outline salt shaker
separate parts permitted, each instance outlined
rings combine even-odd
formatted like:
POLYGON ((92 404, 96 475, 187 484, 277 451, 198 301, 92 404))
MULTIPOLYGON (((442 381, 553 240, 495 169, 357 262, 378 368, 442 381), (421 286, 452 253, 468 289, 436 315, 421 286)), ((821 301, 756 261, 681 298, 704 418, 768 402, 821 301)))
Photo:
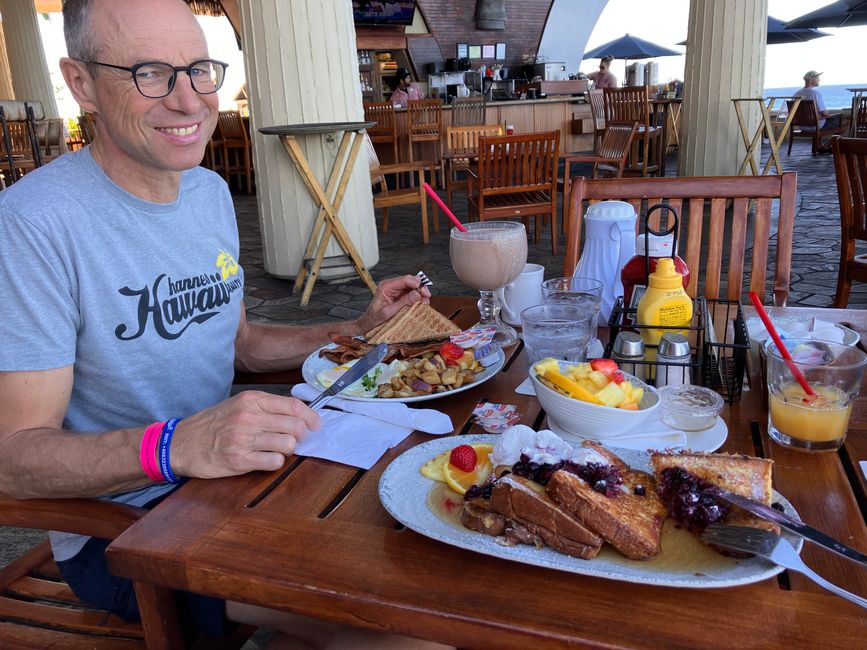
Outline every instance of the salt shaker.
POLYGON ((665 332, 659 342, 657 352, 656 383, 657 387, 668 385, 681 385, 690 384, 690 373, 691 353, 688 338, 681 333, 677 332, 665 332))
POLYGON ((644 364, 635 362, 640 362, 645 360, 645 351, 643 339, 638 333, 630 331, 619 331, 612 346, 611 358, 617 361, 620 368, 625 371, 633 375, 639 379, 644 380, 645 375, 644 368, 644 364))

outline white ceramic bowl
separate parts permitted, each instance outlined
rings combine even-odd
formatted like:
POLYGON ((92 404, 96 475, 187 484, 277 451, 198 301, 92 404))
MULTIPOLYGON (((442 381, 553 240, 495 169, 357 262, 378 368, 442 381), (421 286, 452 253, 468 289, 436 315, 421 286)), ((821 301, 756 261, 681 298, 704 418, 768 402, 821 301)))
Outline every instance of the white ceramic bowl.
POLYGON ((659 406, 659 399, 656 389, 631 375, 624 373, 631 384, 644 388, 644 394, 638 410, 631 410, 599 405, 568 397, 548 387, 537 378, 535 373, 531 368, 530 376, 538 399, 549 418, 563 431, 581 437, 600 441, 615 440, 628 434, 652 417, 651 422, 655 422, 656 412, 659 406))

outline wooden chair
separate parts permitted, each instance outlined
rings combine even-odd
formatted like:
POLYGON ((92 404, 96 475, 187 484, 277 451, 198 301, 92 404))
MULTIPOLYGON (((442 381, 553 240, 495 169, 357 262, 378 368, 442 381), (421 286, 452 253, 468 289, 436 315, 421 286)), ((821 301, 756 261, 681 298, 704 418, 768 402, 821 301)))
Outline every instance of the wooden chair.
POLYGON ((594 128, 593 152, 599 152, 599 143, 604 133, 606 127, 604 101, 602 88, 589 91, 591 110, 594 128))
POLYGON ((535 230, 536 242, 540 236, 540 218, 549 216, 551 225, 552 253, 557 255, 557 169, 559 161, 559 131, 551 131, 508 136, 480 137, 478 149, 479 160, 477 170, 468 169, 468 202, 470 215, 482 220, 521 217, 526 226, 531 215, 536 217, 535 230))
POLYGON ((84 113, 78 117, 78 121, 81 138, 85 145, 93 143, 96 138, 97 127, 95 117, 92 113, 84 113))
POLYGON ((435 171, 440 170, 440 183, 442 187, 443 173, 442 148, 441 144, 442 130, 442 105, 438 99, 423 99, 421 100, 409 100, 407 109, 409 149, 409 157, 411 162, 424 162, 430 171, 431 184, 435 183, 435 171), (419 155, 415 150, 416 144, 428 143, 433 149, 431 154, 419 155))
POLYGON ((614 122, 636 122, 638 126, 633 145, 624 174, 647 176, 659 172, 658 158, 661 142, 662 126, 652 124, 648 88, 644 86, 635 87, 611 88, 603 89, 604 112, 606 124, 614 122))
POLYGON ((478 141, 480 136, 496 136, 504 134, 501 125, 487 125, 485 126, 449 126, 446 130, 447 153, 446 160, 446 187, 449 206, 453 205, 453 192, 458 191, 466 191, 467 187, 466 173, 478 156, 478 141), (460 178, 463 173, 465 178, 460 178))
MULTIPOLYGON (((381 165, 370 138, 365 134, 365 149, 367 153, 372 187, 378 188, 378 193, 374 193, 373 198, 374 208, 383 208, 383 233, 387 233, 388 229, 389 208, 397 206, 419 204, 421 208, 421 218, 423 242, 428 243, 427 195, 423 187, 424 179, 424 172, 426 167, 425 163, 402 163, 390 165, 381 165), (408 173, 417 175, 417 187, 390 189, 387 183, 387 176, 393 174, 408 173)), ((439 232, 438 213, 438 207, 434 204, 433 210, 434 231, 439 232)))
POLYGON ((474 96, 476 97, 455 98, 451 104, 451 122, 452 126, 474 126, 486 124, 486 102, 484 96, 474 96))
POLYGON ((571 164, 576 163, 592 163, 592 169, 591 178, 607 177, 622 178, 624 169, 638 125, 634 123, 611 123, 605 131, 597 154, 569 154, 564 157, 564 172, 562 213, 564 217, 563 229, 569 226, 565 217, 567 213, 571 191, 571 164))
POLYGON ((841 227, 841 246, 837 285, 833 306, 845 308, 848 304, 852 281, 867 282, 867 254, 856 254, 856 244, 867 241, 867 138, 844 138, 836 136, 831 139, 840 209, 841 227))
POLYGON ((858 105, 855 110, 854 136, 858 138, 867 138, 867 96, 862 96, 858 105))
MULTIPOLYGON (((820 118, 815 104, 812 100, 802 99, 794 115, 789 131, 788 155, 791 155, 794 138, 809 138, 812 142, 812 156, 817 156, 821 147, 821 139, 826 136, 841 134, 843 130, 839 127, 819 128, 820 118)), ((787 108, 790 113, 795 100, 787 100, 787 108)))
POLYGON ((39 155, 38 146, 34 149, 35 133, 31 135, 31 131, 27 121, 4 121, 5 130, 0 141, 0 159, 9 173, 4 170, 4 177, 7 185, 13 183, 23 175, 41 165, 41 155, 39 155))
POLYGON ((63 118, 51 118, 46 120, 40 120, 37 124, 37 136, 42 152, 43 163, 48 162, 56 158, 67 150, 63 129, 63 118))
POLYGON ((395 164, 399 162, 398 145, 398 133, 393 104, 389 102, 364 102, 364 113, 365 121, 372 121, 378 123, 373 127, 367 130, 369 137, 374 146, 381 145, 391 149, 391 158, 390 163, 395 164))
MULTIPOLYGON (((785 171, 782 175, 754 176, 682 177, 611 179, 574 179, 570 198, 569 225, 563 275, 572 276, 578 261, 585 204, 603 200, 626 200, 642 215, 643 207, 666 201, 679 212, 681 225, 679 253, 691 271, 687 293, 694 298, 697 294, 699 277, 705 281, 704 295, 709 298, 742 299, 744 293, 743 280, 747 254, 747 232, 752 228, 750 279, 750 287, 763 299, 767 276, 772 203, 777 203, 779 210, 773 283, 774 305, 785 306, 789 290, 797 174, 785 171), (724 265, 727 282, 725 295, 721 294, 720 283, 724 265), (724 242, 728 242, 728 251, 723 250, 724 242)), ((662 211, 654 211, 650 225, 659 229, 662 211)))
POLYGON ((236 177, 239 187, 243 179, 243 187, 247 194, 253 193, 253 173, 251 145, 247 127, 238 111, 220 111, 218 117, 220 132, 220 150, 222 158, 221 172, 228 183, 231 177, 236 177))
MULTIPOLYGON (((139 623, 128 623, 116 616, 83 604, 60 577, 47 539, 0 570, 0 648, 62 648, 66 650, 89 649, 182 648, 235 648, 240 647, 254 630, 248 626, 239 626, 232 637, 225 642, 203 637, 188 645, 181 632, 173 591, 135 583, 137 600, 151 604, 156 615, 139 623)), ((77 533, 111 540, 145 514, 145 510, 123 504, 90 499, 41 499, 19 500, 0 494, 0 525, 77 533)))

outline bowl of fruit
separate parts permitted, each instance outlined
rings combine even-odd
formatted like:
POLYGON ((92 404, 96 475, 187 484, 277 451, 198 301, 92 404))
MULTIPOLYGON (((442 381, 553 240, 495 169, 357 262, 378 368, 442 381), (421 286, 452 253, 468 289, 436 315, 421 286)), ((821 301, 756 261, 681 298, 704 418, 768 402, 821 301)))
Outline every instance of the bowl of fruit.
POLYGON ((530 376, 540 403, 553 423, 564 432, 584 438, 605 441, 628 435, 655 414, 659 406, 659 399, 656 389, 633 376, 620 370, 613 359, 594 359, 589 362, 571 363, 548 358, 541 360, 531 367, 530 376))

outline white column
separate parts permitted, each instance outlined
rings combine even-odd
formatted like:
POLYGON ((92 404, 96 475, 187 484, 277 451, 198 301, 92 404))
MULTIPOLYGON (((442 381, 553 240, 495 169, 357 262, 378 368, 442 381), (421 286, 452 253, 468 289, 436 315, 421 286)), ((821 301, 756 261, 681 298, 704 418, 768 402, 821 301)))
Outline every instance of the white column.
POLYGON ((6 52, 6 47, 3 29, 2 20, 0 20, 0 99, 14 99, 14 94, 9 66, 6 52))
MULTIPOLYGON (((684 101, 681 127, 683 134, 678 164, 678 176, 719 175, 734 175, 745 152, 732 98, 762 97, 763 91, 767 14, 767 0, 693 0, 690 4, 684 87, 684 101)), ((759 111, 757 106, 749 110, 750 135, 758 125, 759 111)))
MULTIPOLYGON (((242 36, 248 87, 259 215, 262 232, 265 267, 268 272, 279 277, 293 277, 297 274, 317 212, 312 199, 277 136, 264 136, 258 133, 260 127, 292 124, 363 121, 363 113, 351 3, 340 0, 241 0, 242 36)), ((362 148, 349 183, 340 212, 340 219, 368 269, 379 261, 378 245, 367 161, 362 148)), ((335 157, 341 134, 331 137, 317 135, 299 136, 298 140, 323 187, 335 157)), ((321 272, 322 277, 337 277, 354 274, 351 266, 321 272)), ((326 256, 340 255, 342 251, 333 239, 326 256)))
POLYGON ((20 101, 31 100, 38 100, 42 102, 46 117, 50 118, 59 116, 37 21, 38 17, 33 2, 28 0, 0 0, 0 13, 2 17, 7 57, 10 69, 15 99, 20 101))

